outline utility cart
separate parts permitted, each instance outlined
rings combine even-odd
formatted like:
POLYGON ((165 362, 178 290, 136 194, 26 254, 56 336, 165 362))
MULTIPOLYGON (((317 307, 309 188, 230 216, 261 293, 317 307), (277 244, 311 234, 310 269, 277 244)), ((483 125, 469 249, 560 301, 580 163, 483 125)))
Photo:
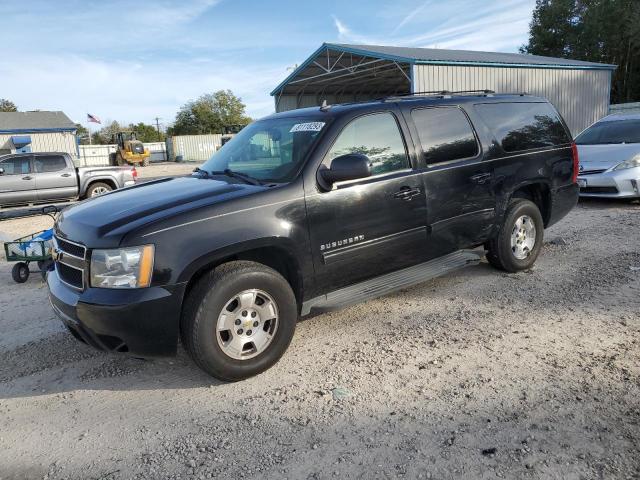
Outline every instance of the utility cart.
MULTIPOLYGON (((12 241, 4 243, 5 255, 7 262, 17 262, 12 269, 12 277, 15 282, 19 283, 23 283, 27 281, 31 273, 35 273, 30 270, 30 264, 35 261, 43 278, 46 278, 47 271, 53 266, 52 253, 53 242, 52 237, 52 229, 35 232, 12 241)), ((52 218, 54 222, 59 209, 54 206, 47 206, 39 209, 27 209, 21 212, 19 211, 12 212, 7 218, 20 218, 39 215, 46 215, 52 218)))

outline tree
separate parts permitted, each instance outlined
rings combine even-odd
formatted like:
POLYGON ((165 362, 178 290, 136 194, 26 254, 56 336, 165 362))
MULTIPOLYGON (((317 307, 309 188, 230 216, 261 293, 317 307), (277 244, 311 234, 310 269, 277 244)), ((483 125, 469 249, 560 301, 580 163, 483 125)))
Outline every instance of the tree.
POLYGON ((184 105, 177 114, 174 124, 168 131, 169 135, 224 133, 225 129, 239 125, 244 126, 251 122, 251 118, 245 115, 246 105, 229 90, 220 90, 212 94, 206 94, 184 105))
POLYGON ((130 123, 129 130, 135 133, 137 139, 144 143, 149 142, 161 142, 165 140, 165 136, 162 132, 158 132, 155 126, 154 126, 141 122, 135 125, 130 123))
POLYGON ((3 98, 0 98, 0 112, 17 112, 17 108, 15 104, 11 101, 3 98))
POLYGON ((520 48, 521 52, 526 53, 614 64, 618 66, 613 75, 611 103, 627 102, 640 99, 640 3, 636 0, 537 0, 530 26, 530 37, 527 45, 520 48))
POLYGON ((98 131, 92 133, 92 143, 95 144, 101 145, 109 144, 113 143, 112 138, 116 133, 122 131, 120 124, 116 121, 112 121, 108 123, 98 131))
POLYGON ((89 133, 88 129, 81 124, 80 123, 76 123, 75 125, 77 130, 76 131, 77 137, 79 140, 80 144, 88 144, 89 142, 89 133))

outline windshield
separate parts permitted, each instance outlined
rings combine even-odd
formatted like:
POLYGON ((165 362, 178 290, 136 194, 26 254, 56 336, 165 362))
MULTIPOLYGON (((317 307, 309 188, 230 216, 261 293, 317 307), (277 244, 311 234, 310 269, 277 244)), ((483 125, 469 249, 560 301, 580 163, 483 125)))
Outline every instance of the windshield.
POLYGON ((255 122, 246 127, 202 165, 201 169, 208 173, 219 173, 228 170, 249 176, 262 182, 284 183, 292 180, 296 175, 310 148, 325 126, 325 122, 320 122, 310 118, 294 118, 268 119, 255 122))
POLYGON ((640 120, 632 119, 627 120, 621 120, 601 122, 594 124, 579 135, 576 139, 576 144, 584 145, 605 144, 636 143, 640 143, 640 120))

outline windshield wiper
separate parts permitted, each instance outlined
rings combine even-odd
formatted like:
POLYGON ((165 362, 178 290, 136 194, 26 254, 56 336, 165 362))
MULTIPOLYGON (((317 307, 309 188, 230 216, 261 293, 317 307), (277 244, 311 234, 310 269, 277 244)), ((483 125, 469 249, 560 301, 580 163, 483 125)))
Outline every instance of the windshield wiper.
POLYGON ((210 175, 226 175, 230 177, 235 178, 242 180, 246 183, 253 185, 263 185, 263 182, 255 178, 243 173, 237 172, 227 168, 222 171, 212 171, 210 175))

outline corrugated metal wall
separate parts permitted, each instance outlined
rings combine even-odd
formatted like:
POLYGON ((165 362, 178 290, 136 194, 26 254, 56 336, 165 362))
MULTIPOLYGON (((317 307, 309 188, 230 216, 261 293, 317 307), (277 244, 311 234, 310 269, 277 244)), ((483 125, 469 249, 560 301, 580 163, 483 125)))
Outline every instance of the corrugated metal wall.
POLYGON ((182 161, 203 161, 208 160, 221 146, 222 134, 206 134, 204 135, 187 135, 171 137, 169 143, 169 160, 175 161, 176 157, 182 157, 182 161))
POLYGON ((597 120, 608 114, 610 87, 610 70, 594 70, 492 67, 433 65, 415 65, 413 71, 414 91, 448 90, 452 91, 463 90, 490 89, 500 93, 519 93, 523 92, 547 98, 563 116, 574 136, 597 120))
POLYGON ((31 148, 32 152, 65 152, 71 155, 75 161, 77 157, 76 135, 70 132, 40 133, 27 133, 21 134, 0 134, 0 150, 7 150, 11 149, 11 143, 10 139, 12 136, 27 135, 31 137, 31 148))

